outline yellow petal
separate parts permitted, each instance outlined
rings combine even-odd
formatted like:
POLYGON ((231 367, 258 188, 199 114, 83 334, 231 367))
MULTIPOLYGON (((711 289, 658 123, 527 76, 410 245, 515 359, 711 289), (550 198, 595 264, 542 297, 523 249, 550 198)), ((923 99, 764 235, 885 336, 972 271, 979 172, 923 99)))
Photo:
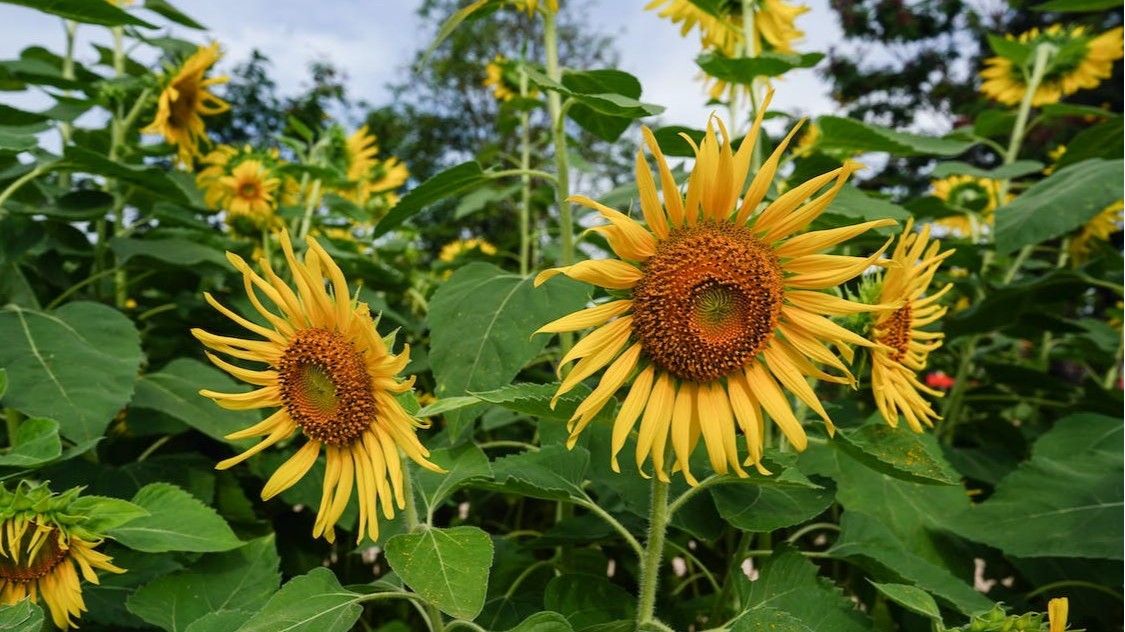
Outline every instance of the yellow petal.
POLYGON ((636 424, 651 395, 655 372, 655 367, 650 364, 637 375, 615 419, 612 433, 611 446, 611 466, 615 472, 621 472, 617 456, 636 424))
POLYGON ((648 147, 656 160, 660 174, 661 182, 661 191, 670 222, 672 226, 680 226, 684 220, 683 199, 663 153, 650 129, 642 126, 642 134, 648 147))
POLYGON ((631 300, 614 300, 567 315, 539 328, 535 333, 555 333, 577 331, 600 325, 619 315, 623 314, 631 309, 633 304, 631 300))
POLYGON ((640 473, 644 476, 643 462, 651 453, 656 474, 660 480, 667 482, 668 478, 664 468, 664 449, 667 439, 674 406, 675 390, 671 376, 665 372, 660 372, 657 378, 644 411, 638 434, 636 453, 636 464, 640 473))
POLYGON ((537 275, 534 284, 537 287, 551 278, 560 274, 564 274, 579 281, 610 289, 631 289, 644 275, 640 269, 623 261, 612 259, 588 260, 569 266, 545 270, 537 275))
MULTIPOLYGON (((739 225, 745 224, 764 198, 775 177, 781 156, 795 135, 804 123, 804 119, 798 122, 761 167, 755 175, 742 200, 735 223, 739 225)), ((765 230, 767 226, 758 227, 761 218, 755 222, 755 230, 765 230)))
POLYGON ((838 244, 845 242, 872 229, 895 225, 896 221, 889 219, 883 219, 832 229, 811 232, 796 236, 779 245, 774 251, 779 258, 795 258, 820 252, 838 244))
POLYGON ((677 463, 683 471, 685 478, 689 484, 694 486, 699 483, 691 473, 690 468, 691 440, 691 429, 693 417, 696 413, 696 385, 691 382, 684 382, 680 386, 676 396, 672 411, 671 430, 671 440, 677 463))
MULTIPOLYGON (((658 197, 655 182, 642 150, 638 150, 636 155, 635 164, 636 182, 640 198, 642 212, 649 227, 659 239, 666 239, 669 230, 667 217, 658 197)), ((653 252, 655 252, 655 244, 653 244, 653 252)))
MULTIPOLYGON (((656 253, 656 241, 651 233, 634 220, 622 213, 597 202, 585 196, 570 196, 569 201, 597 210, 604 217, 611 222, 611 226, 602 226, 591 229, 606 235, 615 253, 622 258, 637 261, 644 261, 656 253)), ((647 215, 646 210, 646 222, 651 222, 647 215)))
POLYGON ((800 423, 794 415, 789 403, 772 377, 761 363, 753 363, 746 368, 745 375, 749 389, 757 398, 759 402, 797 451, 803 451, 807 446, 807 437, 800 423))
POLYGON ((289 459, 277 469, 267 482, 262 491, 261 496, 263 500, 268 500, 291 487, 305 475, 315 463, 320 451, 321 442, 310 440, 289 459))

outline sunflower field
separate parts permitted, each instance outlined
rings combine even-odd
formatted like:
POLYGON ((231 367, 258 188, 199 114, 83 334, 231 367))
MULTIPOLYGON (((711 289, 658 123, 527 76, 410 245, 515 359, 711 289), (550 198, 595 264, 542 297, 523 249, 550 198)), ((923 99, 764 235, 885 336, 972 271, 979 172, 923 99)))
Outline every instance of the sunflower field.
POLYGON ((1122 5, 1114 0, 841 0, 806 8, 796 0, 653 0, 614 7, 658 22, 655 40, 697 43, 694 72, 677 80, 711 115, 673 125, 627 71, 584 0, 424 0, 415 54, 389 104, 358 102, 331 61, 315 62, 298 94, 281 94, 265 55, 239 60, 183 7, 161 0, 0 0, 0 23, 31 15, 57 25, 54 38, 13 42, 19 53, 0 66, 0 630, 162 630, 166 632, 510 631, 969 632, 1123 629, 1122 181, 1122 5), (787 105, 815 101, 794 73, 814 70, 835 109, 809 117, 787 105), (840 41, 807 36, 805 22, 816 11, 835 16, 840 41))

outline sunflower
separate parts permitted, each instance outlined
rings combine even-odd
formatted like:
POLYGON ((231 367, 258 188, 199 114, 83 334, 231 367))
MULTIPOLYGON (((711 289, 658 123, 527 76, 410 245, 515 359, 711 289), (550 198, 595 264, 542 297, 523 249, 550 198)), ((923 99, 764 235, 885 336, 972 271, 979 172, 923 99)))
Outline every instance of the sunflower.
POLYGON ((229 468, 300 431, 307 441, 271 477, 260 494, 267 500, 292 486, 308 472, 324 449, 327 467, 313 535, 335 541, 334 526, 342 514, 355 486, 359 502, 358 542, 367 534, 373 541, 378 538, 377 503, 388 520, 394 516, 391 493, 400 509, 405 506, 403 472, 399 449, 421 466, 438 473, 444 470, 428 460, 429 453, 416 436, 415 429, 427 425, 410 417, 394 396, 412 390, 413 378, 404 381, 395 376, 409 363, 409 348, 394 356, 377 332, 366 303, 352 303, 342 271, 314 238, 309 237, 303 262, 298 260, 285 230, 279 238, 296 286, 296 292, 275 273, 266 259, 260 260, 264 277, 254 273, 243 259, 228 252, 228 259, 242 273, 248 300, 272 327, 265 327, 245 319, 205 294, 206 300, 220 312, 266 340, 245 340, 192 329, 193 335, 211 349, 239 359, 266 363, 267 370, 249 370, 229 363, 208 352, 211 361, 234 376, 261 388, 248 393, 227 394, 204 390, 200 392, 228 410, 279 408, 262 422, 227 436, 230 440, 266 437, 253 447, 216 465, 219 470, 229 468), (262 304, 255 287, 275 305, 279 314, 262 304), (332 286, 331 294, 325 288, 325 276, 332 286))
POLYGON ((508 85, 504 77, 504 67, 508 60, 502 54, 497 54, 485 67, 485 77, 481 84, 486 87, 492 87, 493 96, 500 101, 507 102, 519 94, 508 85))
POLYGON ((342 197, 364 207, 374 199, 381 196, 387 208, 394 206, 398 198, 393 192, 404 184, 410 175, 408 169, 394 157, 384 160, 378 158, 379 149, 376 137, 365 124, 345 140, 343 148, 344 166, 347 178, 353 183, 336 191, 342 197))
POLYGON ((783 140, 744 190, 754 144, 765 112, 764 106, 737 152, 732 149, 725 126, 718 120, 721 139, 711 121, 696 153, 685 196, 681 196, 661 150, 649 129, 642 130, 659 168, 663 204, 643 152, 637 154, 636 175, 645 225, 581 195, 573 201, 598 211, 611 223, 591 229, 603 234, 619 259, 592 260, 540 273, 537 285, 560 274, 605 288, 616 298, 549 323, 540 332, 566 332, 598 327, 564 355, 559 367, 578 360, 561 384, 553 401, 605 367, 599 385, 578 407, 569 423, 570 445, 621 387, 634 377, 613 428, 613 467, 618 470, 617 455, 640 418, 636 455, 638 469, 651 454, 657 476, 668 481, 664 465, 665 446, 670 438, 676 464, 690 484, 696 484, 687 463, 701 435, 715 472, 744 475, 735 444, 736 424, 743 431, 749 455, 746 461, 762 470, 763 408, 798 451, 807 447, 807 437, 786 396, 786 389, 819 415, 833 433, 832 421, 805 378, 855 385, 844 362, 853 360, 851 345, 872 346, 872 342, 832 322, 827 316, 861 313, 874 308, 821 292, 857 276, 876 261, 889 244, 869 258, 816 254, 876 227, 894 225, 891 219, 796 235, 825 210, 855 168, 850 163, 794 187, 758 211, 796 128, 783 140), (833 375, 813 365, 816 361, 839 372, 833 375), (831 182, 829 190, 810 198, 831 182))
MULTIPOLYGON (((936 223, 957 233, 961 236, 968 237, 974 234, 974 224, 979 229, 980 225, 991 226, 994 221, 994 212, 998 206, 1002 187, 1000 181, 986 178, 979 178, 967 175, 956 175, 932 181, 933 195, 957 209, 966 211, 965 215, 942 218, 936 223)), ((1005 199, 1005 204, 1014 197, 1008 194, 1005 199)))
POLYGON ((872 387, 878 409, 888 424, 896 428, 901 414, 915 432, 922 432, 922 424, 932 427, 932 420, 940 418, 918 391, 940 398, 944 393, 921 383, 916 375, 926 368, 928 355, 942 345, 943 333, 922 331, 924 327, 940 319, 947 310, 936 302, 953 286, 948 284, 938 291, 927 295, 927 291, 941 262, 954 253, 953 249, 941 252, 938 240, 930 241, 930 226, 926 225, 919 234, 914 232, 912 218, 907 224, 895 248, 883 279, 879 302, 883 305, 894 305, 895 309, 877 314, 870 337, 881 345, 869 349, 872 360, 872 387))
POLYGON ((470 238, 449 243, 441 248, 438 259, 443 262, 450 263, 454 261, 458 256, 471 251, 476 250, 483 254, 491 256, 496 254, 497 250, 495 246, 486 240, 477 238, 470 238))
POLYGON ((97 503, 75 504, 79 492, 76 488, 60 495, 52 494, 45 485, 34 486, 22 481, 13 493, 0 485, 0 604, 12 605, 29 598, 34 603, 44 602, 56 627, 63 630, 78 626, 73 620, 86 610, 79 574, 90 583, 99 584, 95 568, 119 574, 126 571, 112 564, 112 558, 96 550, 105 538, 81 526, 92 518, 91 512, 96 512, 97 503))
POLYGON ((161 134, 168 142, 178 147, 178 161, 190 169, 196 156, 200 155, 199 144, 209 142, 205 135, 205 126, 202 116, 212 116, 228 110, 230 105, 207 90, 210 86, 227 82, 227 76, 204 78, 205 73, 221 58, 218 42, 206 47, 200 47, 184 64, 159 95, 155 120, 140 131, 149 134, 161 134))
POLYGON ((223 145, 208 153, 201 161, 206 166, 196 175, 196 184, 203 191, 205 204, 214 209, 227 211, 226 223, 238 233, 255 234, 262 230, 276 227, 281 222, 276 213, 279 204, 292 204, 296 202, 298 185, 294 179, 279 171, 284 164, 277 151, 261 152, 246 146, 240 151, 232 147, 223 145))
MULTIPOLYGON (((1087 34, 1085 27, 1055 24, 1043 31, 1034 28, 1017 36, 1006 35, 1007 40, 1018 41, 1032 51, 1042 45, 1051 46, 1054 54, 1047 71, 1031 100, 1031 105, 1036 107, 1057 102, 1082 89, 1093 89, 1112 75, 1113 62, 1123 57, 1123 27, 1117 27, 1093 38, 1087 34)), ((979 73, 983 80, 980 91, 989 98, 1007 105, 1017 105, 1023 100, 1027 87, 1029 70, 1014 63, 1008 58, 997 56, 985 60, 985 68, 979 73)))
POLYGON ((1081 229, 1069 242, 1069 251, 1072 262, 1076 265, 1080 265, 1086 262, 1094 251, 1097 241, 1105 242, 1116 232, 1121 230, 1121 224, 1125 210, 1125 204, 1120 200, 1104 209, 1086 224, 1081 229))

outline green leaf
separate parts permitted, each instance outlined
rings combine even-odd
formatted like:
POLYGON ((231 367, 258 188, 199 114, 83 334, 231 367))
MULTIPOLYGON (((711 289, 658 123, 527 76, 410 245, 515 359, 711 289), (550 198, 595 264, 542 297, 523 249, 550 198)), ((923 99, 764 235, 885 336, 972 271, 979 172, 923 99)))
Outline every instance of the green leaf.
POLYGON ((223 253, 205 244, 183 238, 142 239, 138 238, 114 237, 109 242, 110 247, 118 257, 118 261, 122 264, 135 257, 147 257, 177 266, 192 267, 205 263, 209 263, 225 268, 228 264, 223 253))
MULTIPOLYGON (((639 99, 642 92, 641 84, 633 75, 619 70, 609 69, 583 71, 563 71, 562 84, 573 92, 588 94, 608 93, 617 94, 633 99, 639 99)), ((628 117, 609 116, 598 112, 588 106, 577 102, 568 111, 568 116, 585 129, 607 142, 615 142, 631 123, 632 119, 628 117)))
POLYGON ((562 614, 574 629, 581 630, 622 619, 635 619, 636 599, 632 594, 601 576, 574 573, 557 576, 549 582, 544 593, 544 608, 562 614))
POLYGON ((696 62, 707 75, 723 81, 749 86, 756 79, 762 77, 776 77, 796 68, 812 68, 824 58, 824 53, 791 54, 771 52, 764 52, 755 57, 747 57, 729 58, 717 53, 706 53, 696 58, 696 62))
MULTIPOLYGON (((988 289, 983 299, 966 310, 945 319, 944 329, 949 339, 970 334, 1014 330, 1024 323, 1030 315, 1040 314, 1049 306, 1055 306, 1083 295, 1088 291, 1091 279, 1082 273, 1067 269, 1055 269, 1045 274, 1035 275, 1028 279, 1014 282, 1002 287, 988 289)), ((1041 329, 1036 329, 1036 333, 1042 334, 1041 329)))
POLYGON ((152 483, 140 489, 131 501, 147 511, 151 515, 134 520, 123 526, 110 530, 109 534, 124 545, 135 550, 156 553, 171 551, 210 552, 226 551, 242 545, 225 521, 213 510, 179 487, 166 483, 152 483))
POLYGON ((558 613, 545 611, 532 615, 507 632, 573 632, 573 628, 564 616, 558 613))
MULTIPOLYGON (((528 67, 526 71, 530 81, 540 88, 557 92, 604 115, 634 119, 657 115, 663 112, 665 108, 661 106, 643 103, 634 98, 611 92, 593 92, 587 93, 571 89, 561 83, 554 81, 544 74, 528 67)), ((599 89, 590 88, 590 84, 583 84, 582 89, 599 89)))
POLYGON ((941 614, 936 603, 930 594, 913 586, 902 584, 883 584, 871 582, 881 593, 894 602, 916 613, 938 621, 941 621, 941 614))
POLYGON ((5 368, 0 368, 0 400, 2 400, 7 390, 8 383, 7 372, 5 368))
POLYGON ((225 610, 209 613, 192 622, 185 628, 185 632, 229 632, 238 628, 253 616, 253 611, 240 610, 225 610))
POLYGON ((126 602, 128 610, 147 622, 169 632, 185 632, 191 623, 209 613, 238 609, 254 611, 263 606, 280 587, 279 557, 276 551, 275 539, 272 534, 249 542, 231 551, 205 555, 185 570, 159 578, 141 587, 126 602))
POLYGON ((758 607, 748 611, 735 620, 729 629, 732 632, 815 632, 799 619, 781 610, 769 607, 758 607))
POLYGON ((953 175, 968 175, 980 178, 998 179, 1015 178, 1040 173, 1044 167, 1042 163, 1032 160, 1019 160, 1010 164, 1002 165, 992 169, 982 169, 961 161, 950 161, 941 163, 936 166, 932 173, 932 178, 943 178, 953 175))
POLYGON ((0 365, 7 369, 10 388, 4 399, 5 406, 13 407, 32 417, 45 417, 58 421, 63 436, 80 443, 100 437, 107 425, 132 396, 137 370, 141 359, 140 338, 132 322, 117 310, 96 303, 72 302, 52 313, 37 312, 10 305, 0 313, 0 365))
POLYGON ((1119 418, 1084 413, 1069 416, 1059 421, 1035 443, 1031 458, 1002 480, 989 499, 950 518, 948 528, 960 535, 995 547, 1014 557, 1066 557, 1122 559, 1121 541, 1125 535, 1122 514, 1123 501, 1122 424, 1119 418))
POLYGON ((457 396, 444 398, 436 401, 422 408, 417 412, 416 416, 421 417, 429 417, 441 415, 449 412, 461 410, 479 404, 482 400, 475 396, 470 395, 468 396, 457 396))
MULTIPOLYGON (((485 391, 509 384, 522 368, 540 353, 549 340, 549 336, 533 336, 533 332, 544 324, 583 307, 588 297, 587 287, 569 280, 555 280, 539 288, 532 288, 532 277, 521 277, 480 261, 459 268, 433 295, 428 316, 431 332, 430 360, 437 385, 436 394, 440 397, 459 396, 471 391, 485 391)), ((472 418, 462 410, 445 415, 456 439, 472 418)))
POLYGON ((405 221, 430 205, 488 181, 478 162, 471 161, 454 166, 433 176, 412 189, 406 194, 399 201, 375 227, 372 238, 376 238, 399 226, 405 221))
POLYGON ((40 632, 44 625, 44 615, 43 610, 29 599, 24 599, 14 604, 0 606, 0 629, 9 632, 40 632))
POLYGON ((154 12, 175 23, 197 30, 206 30, 206 27, 200 24, 182 12, 165 0, 145 0, 144 8, 154 12))
POLYGON ((880 577, 888 577, 896 581, 905 581, 931 593, 962 613, 967 614, 991 608, 993 603, 943 566, 921 557, 910 551, 894 533, 875 518, 860 512, 850 510, 845 512, 841 521, 841 535, 830 551, 831 555, 847 558, 869 567, 880 577))
POLYGON ((446 529, 426 528, 419 532, 395 536, 386 542, 386 556, 391 567, 412 590, 447 614, 459 618, 471 620, 479 614, 484 605, 490 568, 493 560, 493 546, 490 536, 479 528, 467 526, 446 529))
POLYGON ((57 422, 51 419, 43 418, 32 418, 21 421, 12 440, 12 447, 5 453, 0 454, 0 466, 23 467, 30 467, 51 461, 58 458, 62 452, 62 446, 58 434, 59 428, 57 422))
POLYGON ((1032 53, 1032 47, 1027 44, 1019 42, 1015 38, 1010 39, 1001 35, 989 34, 987 37, 991 48, 996 54, 1009 60, 1018 67, 1024 65, 1029 59, 1032 53))
POLYGON ((1114 9, 1119 7, 1120 3, 1115 0, 1050 0, 1050 1, 1031 7, 1032 11, 1069 13, 1090 12, 1099 12, 1114 9))
POLYGON ((422 54, 414 68, 419 69, 424 67, 433 53, 454 31, 459 25, 471 16, 477 11, 488 4, 488 0, 477 0, 453 13, 441 26, 435 38, 422 54))
POLYGON ((1117 159, 1122 156, 1125 131, 1125 117, 1119 116, 1114 117, 1084 130, 1075 135, 1067 145, 1067 150, 1059 160, 1058 167, 1062 168, 1093 158, 1117 159))
POLYGON ((744 616, 753 617, 754 608, 767 607, 783 611, 800 621, 811 630, 831 630, 835 632, 858 632, 872 629, 870 622, 832 582, 818 576, 817 568, 791 547, 783 546, 767 559, 760 571, 759 579, 751 583, 739 572, 738 577, 744 589, 749 584, 745 602, 752 607, 744 616))
POLYGON ((413 475, 416 489, 429 516, 432 514, 442 501, 454 491, 469 481, 491 479, 493 474, 488 459, 481 449, 474 444, 469 443, 453 448, 440 448, 431 450, 430 460, 445 469, 446 473, 440 474, 421 468, 416 468, 413 475))
POLYGON ((824 150, 836 150, 850 152, 888 152, 897 156, 933 155, 940 156, 952 156, 962 153, 975 145, 977 141, 967 141, 948 137, 942 138, 903 132, 864 123, 854 119, 831 116, 823 116, 816 119, 822 133, 819 146, 824 150))
POLYGON ((20 6, 28 7, 42 12, 59 16, 63 18, 79 22, 107 26, 135 25, 155 29, 156 26, 142 20, 108 2, 90 2, 86 0, 0 0, 5 3, 20 6))
POLYGON ((0 104, 0 124, 6 127, 11 126, 15 126, 19 127, 33 125, 48 121, 50 118, 42 114, 24 111, 5 104, 0 104))
POLYGON ((1041 105, 1041 110, 1043 114, 1049 117, 1071 117, 1078 116, 1085 117, 1106 118, 1114 116, 1114 113, 1110 110, 1092 106, 1066 103, 1053 103, 1041 105))
POLYGON ((38 139, 32 134, 12 133, 8 131, 0 130, 0 154, 15 154, 34 149, 38 147, 38 139))
POLYGON ((998 254, 1005 254, 1064 234, 1082 226, 1107 207, 1123 197, 1122 175, 1125 164, 1122 160, 1091 159, 1059 169, 1046 178, 1034 184, 1012 202, 996 210, 996 246, 998 254))
POLYGON ((145 509, 122 499, 105 496, 83 495, 70 504, 71 513, 87 515, 87 518, 80 523, 81 527, 94 533, 101 534, 139 518, 147 517, 150 513, 145 509))
POLYGON ((882 423, 871 423, 859 428, 840 430, 832 445, 848 451, 851 456, 879 472, 907 481, 924 484, 959 485, 960 476, 940 455, 940 449, 931 435, 915 433, 906 427, 894 428, 882 423))
POLYGON ((160 371, 143 375, 137 382, 135 394, 130 404, 131 408, 153 410, 172 417, 219 441, 234 443, 226 440, 225 435, 248 427, 260 421, 260 417, 253 411, 231 411, 220 408, 209 399, 198 394, 201 389, 235 393, 246 392, 251 389, 246 385, 235 381, 222 372, 197 360, 190 358, 176 358, 160 371))
POLYGON ((582 499, 586 497, 582 485, 589 462, 589 451, 579 446, 570 451, 560 444, 546 445, 538 451, 530 451, 497 459, 492 464, 495 483, 483 485, 487 487, 497 486, 501 489, 534 498, 549 500, 565 500, 582 499))
POLYGON ((727 521, 741 530, 756 532, 768 532, 802 523, 820 514, 830 506, 834 499, 833 490, 824 488, 811 482, 795 468, 789 468, 780 474, 771 466, 774 476, 764 476, 753 474, 747 479, 731 478, 729 483, 718 486, 710 490, 720 515, 727 521))
POLYGON ((826 213, 833 213, 865 221, 890 218, 897 220, 905 220, 910 217, 911 213, 901 206, 880 198, 873 197, 854 186, 844 186, 838 192, 826 210, 826 213))
POLYGON ((107 214, 114 204, 114 197, 108 193, 98 190, 88 189, 72 191, 58 198, 53 205, 37 209, 36 211, 68 221, 92 220, 102 218, 107 214))
POLYGON ((237 632, 277 632, 281 630, 288 632, 348 632, 356 622, 364 609, 358 602, 363 596, 343 588, 331 570, 324 568, 316 568, 305 575, 296 577, 285 584, 277 593, 272 596, 262 609, 237 629, 237 632))
MULTIPOLYGON (((585 400, 591 391, 586 385, 581 384, 558 399, 556 406, 552 410, 550 403, 558 389, 558 384, 539 384, 521 383, 510 385, 489 391, 473 393, 476 399, 514 411, 542 419, 552 419, 567 421, 571 418, 578 405, 585 400)), ((614 414, 613 405, 608 405, 595 417, 595 421, 612 419, 614 414)))
MULTIPOLYGON (((157 194, 169 202, 185 204, 190 202, 183 190, 177 185, 164 168, 153 166, 131 165, 111 160, 100 154, 75 145, 66 146, 63 160, 58 163, 56 167, 105 176, 151 191, 157 194)), ((93 5, 102 3, 87 2, 80 0, 85 4, 93 5)))

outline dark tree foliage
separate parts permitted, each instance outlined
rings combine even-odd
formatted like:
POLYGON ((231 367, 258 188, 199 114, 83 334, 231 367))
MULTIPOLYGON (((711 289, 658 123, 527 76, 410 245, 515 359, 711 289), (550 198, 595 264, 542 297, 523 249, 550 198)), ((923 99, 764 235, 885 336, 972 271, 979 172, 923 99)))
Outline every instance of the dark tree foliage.
MULTIPOLYGON (((1068 14, 1047 13, 1029 10, 1041 0, 1006 2, 1002 0, 833 0, 833 4, 846 39, 830 48, 823 76, 833 84, 833 95, 847 115, 870 123, 935 133, 970 125, 983 111, 1005 107, 988 101, 977 91, 984 59, 993 55, 986 38, 989 33, 1017 33, 1058 23, 1087 25, 1093 34, 1121 24, 1121 9, 1102 13, 1068 14)), ((884 169, 864 181, 865 188, 888 190, 907 198, 925 193, 929 185, 929 158, 892 158, 884 169)), ((1053 120, 1032 130, 1024 144, 1023 156, 1046 160, 1046 152, 1074 134, 1076 129, 1090 124, 1077 117, 1053 120)), ((1121 111, 1121 62, 1116 63, 1114 76, 1095 90, 1081 91, 1066 101, 1121 111)), ((987 167, 997 164, 995 152, 979 146, 961 158, 987 167)))

